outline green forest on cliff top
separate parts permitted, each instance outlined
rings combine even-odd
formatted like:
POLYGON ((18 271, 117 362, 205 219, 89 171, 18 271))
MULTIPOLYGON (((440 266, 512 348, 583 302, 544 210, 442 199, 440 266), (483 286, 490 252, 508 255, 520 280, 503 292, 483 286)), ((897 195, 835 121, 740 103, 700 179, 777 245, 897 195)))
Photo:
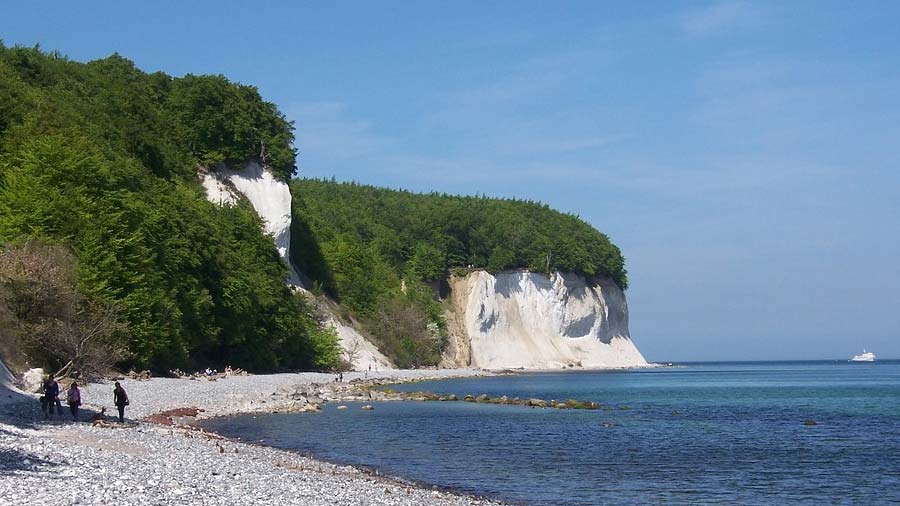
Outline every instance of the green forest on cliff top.
MULTIPOLYGON (((258 371, 336 367, 339 359, 335 333, 320 329, 310 300, 285 288, 286 268, 248 203, 221 207, 207 202, 196 175, 198 166, 238 165, 261 158, 281 180, 296 174, 293 127, 272 103, 264 101, 254 87, 233 83, 221 76, 171 76, 140 71, 128 60, 117 55, 84 64, 34 48, 0 48, 0 333, 7 342, 17 337, 28 360, 59 369, 73 352, 58 352, 74 338, 102 328, 98 341, 120 365, 164 369, 225 363, 258 371)), ((442 311, 425 281, 441 279, 457 267, 546 269, 549 254, 551 269, 610 277, 625 288, 624 262, 618 249, 584 221, 531 202, 412 193, 317 180, 293 180, 293 261, 319 291, 335 298, 401 367, 436 364, 446 336, 442 311)), ((0 342, 0 353, 16 344, 0 342)))

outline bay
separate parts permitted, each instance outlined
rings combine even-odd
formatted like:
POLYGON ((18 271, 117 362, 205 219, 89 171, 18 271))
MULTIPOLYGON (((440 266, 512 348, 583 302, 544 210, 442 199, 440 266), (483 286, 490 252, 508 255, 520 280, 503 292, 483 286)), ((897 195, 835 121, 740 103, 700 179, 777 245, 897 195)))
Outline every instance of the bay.
POLYGON ((544 409, 462 402, 381 402, 367 412, 357 403, 346 403, 349 409, 337 410, 337 404, 326 405, 320 414, 247 415, 207 421, 206 427, 225 435, 310 453, 332 461, 376 468, 384 473, 424 483, 518 503, 538 505, 651 504, 895 504, 900 502, 900 361, 868 363, 803 362, 692 363, 657 369, 618 371, 572 371, 447 380, 401 385, 394 389, 452 394, 590 400, 604 404, 605 409, 593 411, 544 409))

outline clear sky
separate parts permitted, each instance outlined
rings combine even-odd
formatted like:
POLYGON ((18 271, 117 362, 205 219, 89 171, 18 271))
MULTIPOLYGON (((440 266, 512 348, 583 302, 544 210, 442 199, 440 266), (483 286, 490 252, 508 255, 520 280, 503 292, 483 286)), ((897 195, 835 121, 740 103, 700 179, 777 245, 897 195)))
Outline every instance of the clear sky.
POLYGON ((416 190, 529 198, 581 216, 611 237, 624 251, 630 275, 631 331, 638 346, 650 360, 846 358, 866 347, 884 358, 900 356, 900 2, 814 2, 699 2, 272 2, 5 2, 0 15, 0 38, 6 44, 39 45, 82 61, 120 52, 145 70, 174 74, 219 73, 256 87, 296 122, 301 174, 416 190))

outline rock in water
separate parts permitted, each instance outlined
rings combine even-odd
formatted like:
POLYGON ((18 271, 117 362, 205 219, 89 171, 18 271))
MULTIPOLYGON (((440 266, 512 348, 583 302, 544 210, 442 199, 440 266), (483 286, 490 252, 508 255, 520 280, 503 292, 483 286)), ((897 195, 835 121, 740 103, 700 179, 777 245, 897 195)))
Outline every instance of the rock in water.
POLYGON ((547 403, 545 400, 537 398, 531 398, 526 401, 526 405, 532 407, 540 407, 542 408, 547 407, 547 403))

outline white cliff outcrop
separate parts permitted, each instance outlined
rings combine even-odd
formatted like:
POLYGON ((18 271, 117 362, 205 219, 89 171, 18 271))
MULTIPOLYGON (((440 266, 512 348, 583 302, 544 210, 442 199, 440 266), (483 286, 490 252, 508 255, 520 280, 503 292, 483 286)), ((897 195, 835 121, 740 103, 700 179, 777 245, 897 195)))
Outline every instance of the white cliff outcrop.
POLYGON ((445 359, 447 366, 465 366, 489 369, 521 368, 530 369, 558 369, 562 367, 607 368, 646 366, 647 362, 630 339, 628 327, 628 309, 623 291, 612 280, 601 280, 590 284, 580 275, 555 273, 551 275, 527 272, 505 272, 495 275, 477 270, 464 277, 454 277, 451 281, 452 311, 447 317, 452 336, 445 359))
MULTIPOLYGON (((247 199, 259 217, 263 220, 266 232, 274 238, 276 248, 289 268, 290 276, 286 283, 298 290, 304 290, 300 276, 290 260, 291 226, 291 196, 288 184, 277 179, 267 168, 252 160, 241 170, 233 170, 223 166, 200 172, 200 181, 206 192, 208 201, 222 205, 235 205, 242 195, 247 199)), ((340 339, 340 344, 346 355, 351 357, 354 368, 358 370, 393 368, 393 364, 353 327, 342 322, 335 316, 334 312, 326 309, 326 323, 334 328, 340 339)))
POLYGON ((250 162, 241 170, 235 171, 223 166, 219 166, 207 172, 200 174, 202 184, 206 190, 208 201, 223 205, 235 205, 241 194, 247 199, 264 223, 265 231, 274 238, 276 247, 282 257, 288 265, 290 273, 289 284, 296 287, 302 287, 300 277, 290 262, 291 197, 289 186, 276 178, 271 172, 256 162, 250 162))

